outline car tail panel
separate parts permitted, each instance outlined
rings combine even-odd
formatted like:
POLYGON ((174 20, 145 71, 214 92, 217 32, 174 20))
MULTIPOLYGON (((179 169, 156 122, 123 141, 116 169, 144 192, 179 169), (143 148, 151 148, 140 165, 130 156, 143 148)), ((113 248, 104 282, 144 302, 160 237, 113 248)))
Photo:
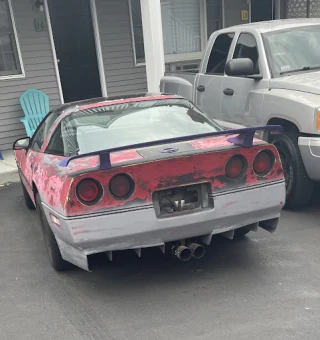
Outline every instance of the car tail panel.
POLYGON ((70 187, 65 214, 71 216, 90 214, 108 210, 112 211, 127 208, 142 208, 151 205, 155 206, 155 199, 159 203, 164 191, 169 190, 167 194, 169 200, 173 200, 173 205, 178 204, 177 209, 181 209, 178 202, 185 201, 181 204, 198 207, 204 204, 206 208, 213 208, 213 203, 209 200, 212 195, 223 193, 232 190, 239 190, 283 180, 283 171, 278 152, 274 146, 263 142, 248 148, 233 147, 222 150, 213 150, 202 152, 197 154, 177 155, 162 159, 152 160, 144 159, 137 163, 115 167, 105 170, 94 170, 88 173, 80 174, 74 178, 70 187), (86 179, 91 179, 91 184, 87 192, 81 198, 77 192, 78 187, 86 179), (85 204, 83 197, 90 197, 98 193, 102 196, 92 204, 85 204), (271 164, 267 163, 267 158, 259 156, 263 151, 271 157, 271 164), (99 191, 92 183, 99 183, 99 191), (259 170, 265 170, 259 173, 255 168, 259 170))

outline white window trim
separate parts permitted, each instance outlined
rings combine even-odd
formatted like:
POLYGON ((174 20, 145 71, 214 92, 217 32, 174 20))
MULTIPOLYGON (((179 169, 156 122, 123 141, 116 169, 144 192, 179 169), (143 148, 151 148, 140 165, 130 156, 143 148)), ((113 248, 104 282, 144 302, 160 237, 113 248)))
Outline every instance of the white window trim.
MULTIPOLYGON (((200 21, 201 43, 201 51, 197 52, 165 55, 165 63, 182 62, 187 61, 191 61, 201 59, 206 47, 207 41, 207 21, 206 4, 206 0, 200 0, 200 21)), ((134 34, 133 24, 132 11, 131 0, 128 0, 128 4, 130 21, 130 25, 132 41, 133 54, 134 58, 134 63, 136 67, 141 67, 147 64, 144 62, 137 62, 136 53, 134 34)))
POLYGON ((25 71, 23 63, 21 51, 18 37, 15 20, 13 12, 12 2, 11 0, 7 0, 8 2, 9 11, 10 17, 12 24, 15 40, 18 56, 18 60, 20 64, 21 72, 20 74, 4 76, 0 76, 0 80, 9 80, 25 78, 25 71))
POLYGON ((100 37, 100 32, 98 19, 97 15, 96 0, 90 0, 91 14, 94 32, 95 43, 96 49, 97 59, 99 72, 101 87, 101 92, 103 97, 107 97, 108 96, 105 72, 103 56, 100 37))
POLYGON ((44 0, 45 11, 48 29, 49 36, 54 66, 59 95, 61 103, 62 104, 64 104, 64 99, 61 81, 56 52, 53 34, 51 22, 51 19, 48 5, 47 0, 44 0))

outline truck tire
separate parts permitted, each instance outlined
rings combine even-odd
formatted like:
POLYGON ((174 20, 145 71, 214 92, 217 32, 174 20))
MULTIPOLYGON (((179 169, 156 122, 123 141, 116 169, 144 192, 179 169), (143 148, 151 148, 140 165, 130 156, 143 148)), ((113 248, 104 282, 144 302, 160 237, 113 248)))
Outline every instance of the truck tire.
POLYGON ((23 194, 24 199, 26 207, 30 210, 34 210, 36 209, 34 204, 32 200, 23 183, 20 175, 19 175, 22 188, 23 194))
POLYGON ((71 264, 64 260, 61 255, 57 242, 53 233, 48 223, 42 206, 41 201, 39 194, 37 194, 36 197, 37 208, 44 240, 48 253, 51 265, 55 271, 64 271, 70 268, 71 264))
POLYGON ((280 155, 284 171, 286 183, 286 201, 285 208, 298 208, 308 204, 312 196, 314 189, 314 185, 308 176, 303 163, 298 144, 299 132, 289 132, 277 137, 273 141, 273 143, 276 147, 280 155))

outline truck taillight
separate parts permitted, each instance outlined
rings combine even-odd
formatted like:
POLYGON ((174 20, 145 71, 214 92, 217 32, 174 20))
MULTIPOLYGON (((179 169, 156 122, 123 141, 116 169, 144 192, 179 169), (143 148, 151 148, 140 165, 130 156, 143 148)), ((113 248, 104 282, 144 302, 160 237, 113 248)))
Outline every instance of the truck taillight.
POLYGON ((265 151, 260 151, 256 156, 253 163, 253 169, 255 173, 261 176, 264 175, 268 174, 271 170, 273 166, 275 158, 273 154, 269 151, 263 150, 265 151))
POLYGON ((234 179, 241 177, 246 169, 247 163, 246 159, 242 156, 241 155, 237 155, 232 157, 227 161, 226 168, 225 170, 226 174, 229 178, 234 179))
POLYGON ((320 112, 317 112, 316 115, 316 128, 319 132, 320 130, 320 112))
POLYGON ((134 191, 134 182, 131 177, 126 174, 118 174, 113 177, 110 181, 109 185, 109 189, 114 198, 119 199, 126 199, 130 197, 134 191))
POLYGON ((84 179, 77 185, 76 192, 78 198, 80 202, 86 205, 90 205, 94 204, 98 202, 102 196, 103 189, 102 188, 100 183, 93 179, 84 179))

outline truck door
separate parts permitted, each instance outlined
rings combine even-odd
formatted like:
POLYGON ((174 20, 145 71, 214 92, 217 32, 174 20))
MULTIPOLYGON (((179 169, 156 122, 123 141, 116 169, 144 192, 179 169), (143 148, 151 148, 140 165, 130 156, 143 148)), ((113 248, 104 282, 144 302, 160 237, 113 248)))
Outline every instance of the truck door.
POLYGON ((233 31, 229 33, 222 33, 215 37, 213 35, 211 43, 209 42, 207 51, 203 59, 199 74, 198 75, 195 82, 195 99, 196 105, 211 117, 218 120, 222 119, 221 106, 221 97, 225 66, 228 58, 231 45, 235 34, 233 31))
MULTIPOLYGON (((223 79, 221 106, 223 126, 228 128, 259 125, 259 114, 262 109, 264 89, 268 88, 267 80, 261 79, 253 79, 242 77, 225 76, 223 79)), ((253 34, 246 32, 242 32, 237 39, 232 57, 232 59, 241 58, 250 58, 254 65, 254 74, 257 76, 261 75, 261 66, 259 62, 259 52, 256 38, 253 34)))

